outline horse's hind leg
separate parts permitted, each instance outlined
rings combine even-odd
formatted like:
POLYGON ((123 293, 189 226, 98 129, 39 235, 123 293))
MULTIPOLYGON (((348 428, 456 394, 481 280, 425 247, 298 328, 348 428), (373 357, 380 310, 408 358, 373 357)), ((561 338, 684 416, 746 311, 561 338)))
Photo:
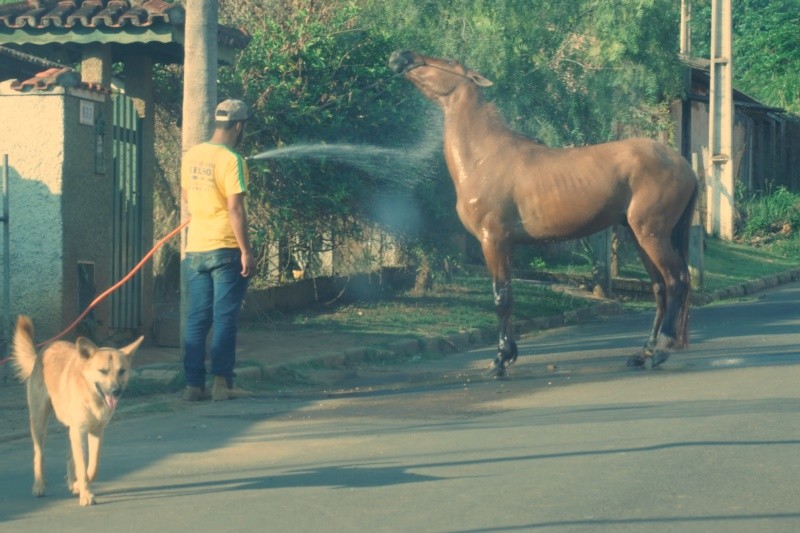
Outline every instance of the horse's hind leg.
POLYGON ((666 293, 664 279, 647 254, 636 241, 637 248, 643 265, 653 283, 652 287, 656 306, 655 315, 652 330, 640 354, 636 354, 628 358, 627 366, 632 367, 640 367, 644 366, 646 356, 653 355, 658 335, 660 331, 666 309, 666 293))
POLYGON ((685 346, 684 333, 689 290, 689 278, 688 267, 680 252, 673 247, 669 236, 662 238, 656 238, 651 235, 649 239, 640 239, 639 243, 643 250, 660 274, 664 282, 664 295, 665 307, 661 324, 659 329, 655 334, 655 339, 652 344, 653 354, 652 366, 657 366, 665 361, 668 356, 666 350, 685 346))

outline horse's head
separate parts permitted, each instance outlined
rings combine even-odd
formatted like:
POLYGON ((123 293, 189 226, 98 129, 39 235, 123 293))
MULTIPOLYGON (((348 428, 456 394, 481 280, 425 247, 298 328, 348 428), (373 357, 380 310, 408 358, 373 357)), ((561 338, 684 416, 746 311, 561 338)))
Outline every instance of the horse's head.
POLYGON ((494 85, 493 83, 476 72, 453 60, 439 59, 421 55, 408 50, 393 52, 389 59, 389 67, 398 74, 404 74, 406 78, 417 86, 423 94, 432 100, 436 101, 449 95, 465 84, 473 84, 483 87, 494 85))

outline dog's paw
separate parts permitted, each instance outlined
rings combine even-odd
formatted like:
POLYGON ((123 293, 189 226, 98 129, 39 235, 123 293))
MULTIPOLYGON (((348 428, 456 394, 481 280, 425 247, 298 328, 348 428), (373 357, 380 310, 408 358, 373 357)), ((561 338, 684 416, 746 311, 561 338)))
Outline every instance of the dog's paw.
POLYGON ((32 495, 36 497, 41 497, 45 495, 46 483, 43 481, 36 481, 33 486, 32 491, 32 495))
POLYGON ((74 495, 79 495, 81 494, 81 490, 79 485, 77 481, 69 481, 68 479, 67 483, 67 487, 70 492, 74 495))
POLYGON ((80 494, 79 501, 80 506, 90 506, 96 503, 94 494, 87 491, 80 494))

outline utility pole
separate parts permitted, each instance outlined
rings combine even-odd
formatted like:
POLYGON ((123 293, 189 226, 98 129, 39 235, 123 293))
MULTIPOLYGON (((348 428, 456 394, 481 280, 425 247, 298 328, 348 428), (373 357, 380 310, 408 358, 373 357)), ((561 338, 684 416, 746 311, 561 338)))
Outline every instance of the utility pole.
MULTIPOLYGON (((681 143, 679 148, 681 155, 689 161, 691 161, 692 155, 692 130, 691 126, 692 118, 692 104, 688 97, 692 91, 692 70, 690 66, 683 69, 684 85, 684 91, 687 96, 683 101, 681 107, 681 143)), ((691 0, 681 0, 680 40, 679 47, 679 59, 686 61, 690 60, 692 55, 691 44, 691 22, 692 4, 691 0)))
MULTIPOLYGON (((211 136, 213 117, 217 96, 218 37, 218 0, 186 0, 186 20, 184 28, 184 75, 182 141, 182 155, 193 146, 207 140, 211 136)), ((188 313, 187 280, 181 267, 180 280, 180 330, 181 348, 183 345, 183 328, 188 313)), ((186 231, 181 232, 181 261, 185 257, 186 239, 186 231)), ((188 216, 187 206, 181 199, 181 221, 185 220, 188 216)))
MULTIPOLYGON (((3 224, 3 259, 4 263, 3 272, 3 336, 4 348, 0 353, 0 358, 4 358, 5 354, 10 354, 11 338, 11 328, 10 275, 10 226, 9 203, 9 191, 8 187, 9 177, 9 170, 8 155, 4 154, 2 160, 2 182, 0 185, 2 192, 2 201, 3 211, 0 220, 3 224)), ((9 375, 8 368, 2 378, 4 383, 9 375)))
POLYGON ((707 209, 708 215, 707 226, 710 232, 726 240, 732 240, 734 235, 734 178, 733 174, 732 139, 733 116, 732 79, 733 60, 732 55, 732 21, 730 0, 712 0, 711 47, 711 71, 709 137, 710 174, 707 186, 707 209))
MULTIPOLYGON (((702 291, 704 282, 704 230, 698 209, 695 208, 690 229, 690 236, 688 266, 690 274, 692 290, 702 291)), ((687 99, 682 104, 681 133, 681 153, 690 163, 697 176, 702 174, 699 154, 692 151, 691 134, 691 124, 692 116, 691 103, 687 99)), ((684 60, 689 60, 692 56, 691 22, 692 14, 692 0, 681 0, 680 38, 679 57, 684 60)), ((691 94, 692 88, 692 72, 690 68, 685 69, 684 89, 687 95, 691 94)))
POLYGON ((691 22, 692 4, 691 0, 681 0, 681 15, 680 38, 680 56, 686 58, 691 57, 691 22))
POLYGON ((218 48, 217 44, 218 12, 218 0, 186 0, 186 20, 184 32, 184 77, 183 100, 182 152, 186 152, 191 147, 207 140, 212 132, 212 119, 217 97, 217 82, 218 48))

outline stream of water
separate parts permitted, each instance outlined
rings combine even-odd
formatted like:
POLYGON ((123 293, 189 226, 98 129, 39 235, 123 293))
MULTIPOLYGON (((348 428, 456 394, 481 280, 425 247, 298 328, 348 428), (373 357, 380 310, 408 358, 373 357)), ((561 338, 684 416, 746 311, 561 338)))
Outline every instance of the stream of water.
POLYGON ((388 148, 371 145, 340 143, 329 144, 321 143, 292 145, 276 148, 248 157, 248 161, 316 159, 347 165, 360 170, 374 177, 408 187, 421 179, 431 177, 433 157, 441 148, 441 129, 433 127, 429 129, 420 141, 414 146, 398 148, 388 148))

